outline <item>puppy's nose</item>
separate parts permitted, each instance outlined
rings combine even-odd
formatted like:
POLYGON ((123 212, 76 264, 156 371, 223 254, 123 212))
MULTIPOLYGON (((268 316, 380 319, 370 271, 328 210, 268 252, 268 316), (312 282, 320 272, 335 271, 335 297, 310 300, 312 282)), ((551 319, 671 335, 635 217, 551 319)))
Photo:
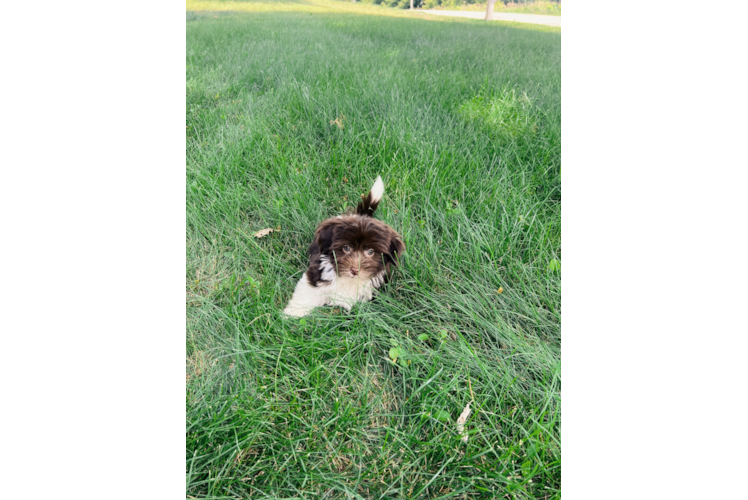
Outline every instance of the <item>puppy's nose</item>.
POLYGON ((358 272, 358 269, 356 268, 351 268, 351 273, 355 276, 357 276, 358 272))

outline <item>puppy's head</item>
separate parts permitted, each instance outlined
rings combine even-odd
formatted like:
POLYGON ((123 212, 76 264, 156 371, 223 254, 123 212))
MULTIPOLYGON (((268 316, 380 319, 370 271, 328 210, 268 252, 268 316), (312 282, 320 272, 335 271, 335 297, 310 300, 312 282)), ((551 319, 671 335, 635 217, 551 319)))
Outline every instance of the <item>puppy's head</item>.
POLYGON ((397 265, 399 256, 406 250, 399 234, 386 224, 370 217, 352 215, 328 219, 320 224, 315 233, 314 242, 310 251, 316 246, 319 253, 327 257, 327 261, 331 263, 338 276, 366 280, 385 271, 389 272, 391 265, 397 265))

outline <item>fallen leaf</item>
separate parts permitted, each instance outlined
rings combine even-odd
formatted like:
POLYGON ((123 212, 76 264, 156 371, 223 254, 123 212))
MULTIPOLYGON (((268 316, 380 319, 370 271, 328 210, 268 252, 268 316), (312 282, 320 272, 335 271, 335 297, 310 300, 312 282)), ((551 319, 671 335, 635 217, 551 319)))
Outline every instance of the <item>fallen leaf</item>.
POLYGON ((257 238, 261 238, 267 235, 272 232, 276 231, 276 229, 270 228, 266 228, 255 233, 253 236, 257 238))
POLYGON ((501 294, 502 292, 503 294, 503 287, 499 287, 499 290, 498 288, 497 293, 501 294))
POLYGON ((335 120, 331 120, 330 123, 332 125, 337 125, 338 128, 342 130, 344 127, 345 116, 341 114, 341 115, 336 118, 335 120))
POLYGON ((464 426, 472 410, 470 408, 470 401, 467 405, 461 414, 458 418, 456 424, 458 434, 462 435, 461 441, 466 443, 468 440, 468 435, 465 430, 464 426))

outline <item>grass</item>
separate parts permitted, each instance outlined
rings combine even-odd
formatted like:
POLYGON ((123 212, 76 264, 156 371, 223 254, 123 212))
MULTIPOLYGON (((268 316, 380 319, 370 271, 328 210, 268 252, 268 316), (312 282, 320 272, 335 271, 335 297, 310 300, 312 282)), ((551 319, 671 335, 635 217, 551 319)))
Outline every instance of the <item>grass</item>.
POLYGON ((379 5, 346 2, 338 0, 269 0, 257 1, 235 0, 187 0, 187 12, 256 12, 267 12, 350 13, 360 15, 373 15, 393 17, 411 17, 412 14, 399 9, 394 9, 379 5))
MULTIPOLYGON (((187 0, 187 11, 276 12, 342 12, 371 15, 381 15, 395 17, 411 17, 419 11, 407 12, 400 8, 377 5, 370 2, 354 2, 338 0, 271 0, 255 1, 233 0, 187 0)), ((511 3, 505 4, 499 0, 494 7, 495 12, 517 13, 551 15, 561 16, 561 3, 540 0, 532 3, 511 3)), ((466 3, 446 2, 442 5, 437 4, 437 0, 429 0, 420 3, 416 2, 420 9, 486 11, 486 3, 466 3)))
POLYGON ((383 7, 343 4, 344 12, 307 12, 316 2, 241 4, 248 8, 277 9, 263 12, 218 12, 214 4, 188 2, 187 44, 186 413, 186 487, 189 498, 560 498, 560 142, 560 34, 468 20, 446 22, 363 14, 383 7), (350 314, 326 307, 302 320, 283 319, 281 312, 307 263, 305 253, 316 223, 355 203, 381 173, 387 190, 376 216, 402 233, 408 249, 393 282, 371 303, 357 305, 350 314), (468 443, 462 443, 454 423, 469 401, 473 410, 467 421, 468 443), (265 227, 280 229, 260 239, 251 236, 265 227))

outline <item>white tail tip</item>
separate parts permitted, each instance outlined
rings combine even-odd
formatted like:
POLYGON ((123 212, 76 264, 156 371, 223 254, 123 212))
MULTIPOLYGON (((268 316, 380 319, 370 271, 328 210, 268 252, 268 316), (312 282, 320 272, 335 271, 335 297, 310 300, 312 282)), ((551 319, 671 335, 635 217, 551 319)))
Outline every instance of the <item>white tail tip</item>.
POLYGON ((372 199, 371 202, 374 203, 378 203, 382 199, 384 192, 384 186, 382 181, 381 176, 377 176, 377 178, 371 190, 372 199))

